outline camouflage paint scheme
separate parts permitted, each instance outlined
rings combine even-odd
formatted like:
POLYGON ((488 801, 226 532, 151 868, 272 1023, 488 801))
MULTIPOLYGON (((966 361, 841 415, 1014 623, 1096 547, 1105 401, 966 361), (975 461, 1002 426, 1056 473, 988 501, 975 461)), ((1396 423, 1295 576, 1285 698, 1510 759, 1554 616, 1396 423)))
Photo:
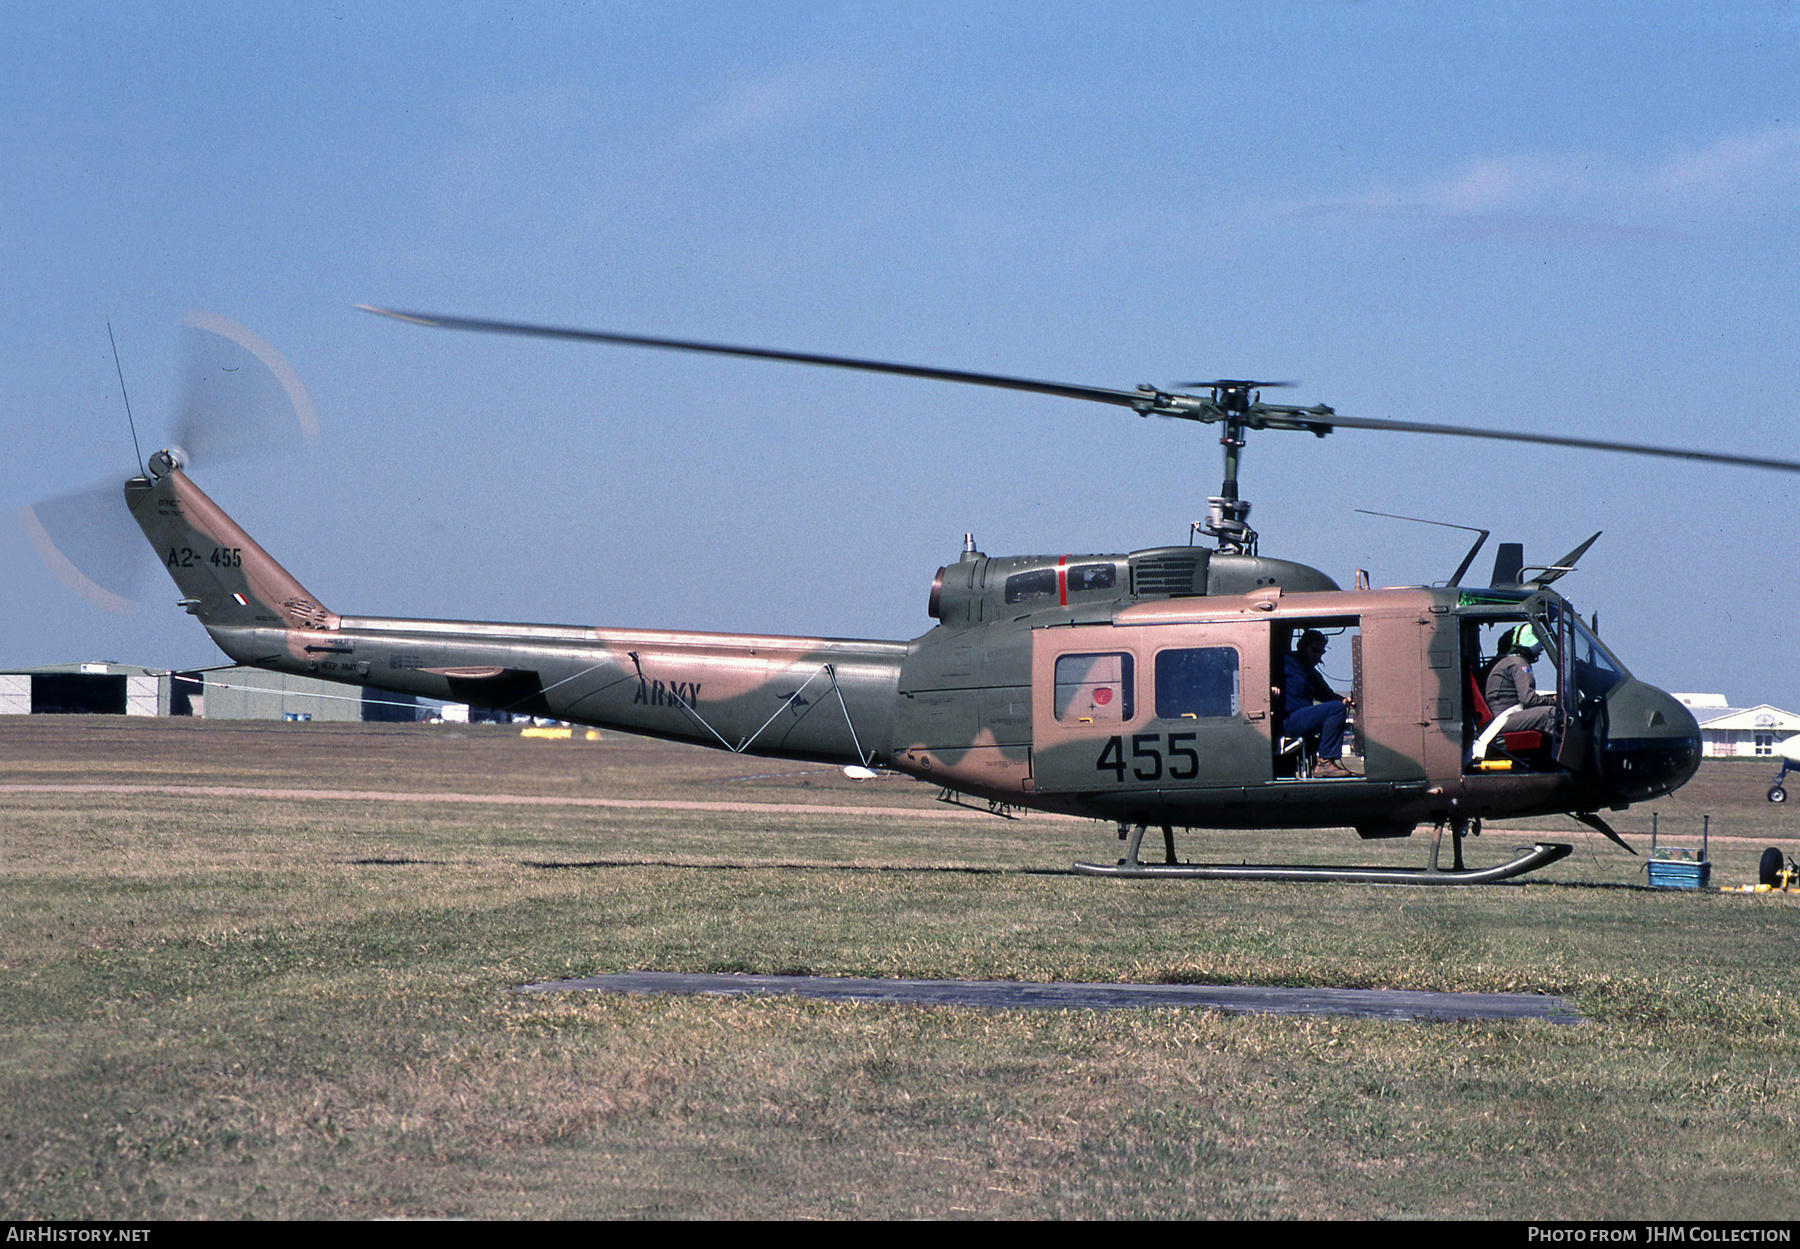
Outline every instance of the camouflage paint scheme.
POLYGON ((1221 828, 1354 827, 1365 837, 1403 836, 1421 822, 1613 809, 1678 788, 1698 767, 1699 731, 1688 710, 1605 656, 1555 593, 1416 588, 1344 591, 1321 572, 1289 561, 1182 546, 1115 555, 990 558, 972 550, 938 573, 929 608, 939 625, 911 642, 342 616, 325 608, 211 501, 164 451, 124 487, 127 503, 194 614, 234 662, 364 686, 780 758, 887 767, 993 802, 1113 820, 1221 828), (1481 772, 1467 762, 1475 725, 1463 688, 1475 659, 1474 624, 1529 620, 1563 638, 1571 711, 1557 739, 1556 761, 1531 771, 1481 772), (1367 766, 1359 779, 1310 780, 1281 765, 1270 688, 1288 641, 1308 626, 1354 631, 1356 735, 1367 766), (1198 664, 1191 687, 1211 689, 1219 705, 1183 712, 1170 701, 1182 663, 1198 664), (1606 689, 1575 668, 1577 652, 1597 661, 1606 689))

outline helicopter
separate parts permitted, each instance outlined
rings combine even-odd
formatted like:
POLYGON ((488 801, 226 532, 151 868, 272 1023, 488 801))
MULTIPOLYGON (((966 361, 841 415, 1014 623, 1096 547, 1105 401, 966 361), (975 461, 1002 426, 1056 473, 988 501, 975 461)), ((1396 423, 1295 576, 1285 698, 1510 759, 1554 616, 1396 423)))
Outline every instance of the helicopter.
POLYGON ((1324 437, 1341 428, 1491 438, 1798 471, 1796 462, 1555 436, 1341 416, 1329 407, 1264 403, 1261 391, 1291 383, 1227 379, 1120 390, 836 356, 362 307, 418 326, 746 357, 1028 391, 1220 426, 1225 480, 1186 544, 1107 554, 987 556, 967 534, 959 557, 935 573, 926 605, 933 627, 913 640, 875 640, 343 615, 325 607, 198 488, 178 447, 157 452, 123 488, 128 507, 193 614, 231 660, 261 668, 762 756, 836 764, 859 776, 881 767, 939 786, 946 801, 983 800, 996 815, 1029 808, 1109 821, 1129 846, 1117 862, 1076 864, 1077 871, 1114 876, 1476 884, 1512 878, 1568 856, 1571 845, 1542 842, 1491 868, 1465 867, 1462 842, 1487 820, 1566 813, 1630 850, 1601 814, 1674 791, 1697 771, 1702 738, 1691 712, 1670 695, 1634 677, 1554 588, 1588 544, 1548 567, 1526 568, 1518 544, 1502 544, 1489 586, 1460 584, 1486 533, 1446 585, 1347 590, 1318 568, 1260 554, 1238 476, 1247 433, 1281 429, 1324 437), (1406 838, 1424 824, 1434 829, 1424 868, 1201 864, 1178 860, 1173 830, 1352 827, 1362 839, 1406 838), (1290 734, 1282 682, 1292 654, 1315 638, 1348 639, 1351 661, 1349 750, 1363 768, 1317 775, 1318 735, 1290 734), (1546 731, 1510 734, 1489 715, 1480 681, 1500 638, 1530 626, 1554 667, 1553 721, 1546 731), (1164 862, 1145 861, 1141 843, 1152 826, 1163 832, 1164 862), (1453 863, 1439 862, 1444 831, 1451 832, 1453 863))

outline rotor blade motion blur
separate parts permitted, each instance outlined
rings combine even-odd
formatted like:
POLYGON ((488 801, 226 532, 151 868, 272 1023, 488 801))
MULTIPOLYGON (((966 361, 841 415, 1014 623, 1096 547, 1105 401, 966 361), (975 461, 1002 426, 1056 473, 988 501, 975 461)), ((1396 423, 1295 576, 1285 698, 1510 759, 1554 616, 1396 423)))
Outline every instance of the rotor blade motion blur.
POLYGON ((580 329, 447 316, 393 310, 367 305, 356 305, 359 309, 382 316, 427 327, 725 355, 838 368, 1025 391, 1138 408, 1147 401, 1146 392, 1119 390, 846 357, 665 338, 630 335, 580 329))
POLYGON ((127 614, 135 609, 137 592, 145 564, 145 550, 135 522, 131 518, 116 480, 108 480, 88 489, 69 493, 16 509, 16 515, 40 558, 65 586, 82 598, 114 614, 127 614))
POLYGON ((427 327, 703 353, 840 368, 1030 392, 1128 407, 1141 414, 1224 424, 1230 429, 1283 429, 1309 432, 1322 437, 1339 428, 1483 438, 1799 472, 1800 461, 1740 455, 1539 433, 1342 416, 1324 404, 1307 407, 1252 402, 1249 395, 1257 388, 1284 386, 1290 383, 1227 380, 1175 384, 1179 387, 1211 387, 1211 396, 1172 393, 1147 385, 1125 390, 837 356, 534 324, 450 316, 357 304, 362 311, 427 327))
POLYGON ((1724 464, 1742 467, 1763 468, 1800 473, 1800 461, 1719 453, 1679 448, 1503 430, 1409 422, 1378 418, 1348 418, 1334 414, 1318 423, 1328 426, 1408 433, 1419 433, 1503 440, 1724 464))
MULTIPOLYGON (((312 401, 292 368, 272 346, 248 328, 215 314, 196 311, 186 316, 187 360, 181 397, 169 427, 169 445, 180 463, 215 463, 318 445, 319 427, 312 401)), ((18 519, 45 565, 73 592, 111 612, 123 614, 136 606, 135 595, 147 550, 120 492, 125 471, 101 485, 50 498, 15 510, 18 519)))
POLYGON ((296 374, 274 348, 248 328, 214 314, 196 311, 188 314, 188 363, 173 436, 174 444, 184 449, 193 460, 217 462, 318 445, 319 429, 312 402, 296 374))

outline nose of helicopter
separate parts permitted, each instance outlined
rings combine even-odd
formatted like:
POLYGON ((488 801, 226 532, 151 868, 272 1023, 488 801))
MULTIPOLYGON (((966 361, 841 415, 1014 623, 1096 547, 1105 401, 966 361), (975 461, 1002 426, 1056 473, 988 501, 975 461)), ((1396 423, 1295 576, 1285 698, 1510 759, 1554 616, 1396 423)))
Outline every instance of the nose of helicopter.
POLYGON ((1701 755, 1701 733, 1690 710, 1666 692, 1631 678, 1607 693, 1600 729, 1600 774, 1607 789, 1622 802, 1637 802, 1669 793, 1686 783, 1697 771, 1701 755))

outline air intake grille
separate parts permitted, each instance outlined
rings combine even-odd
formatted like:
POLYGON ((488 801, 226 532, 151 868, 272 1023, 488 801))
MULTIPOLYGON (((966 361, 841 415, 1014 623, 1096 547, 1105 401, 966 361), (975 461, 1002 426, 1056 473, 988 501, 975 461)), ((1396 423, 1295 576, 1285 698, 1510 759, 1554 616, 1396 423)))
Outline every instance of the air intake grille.
POLYGON ((1203 586, 1196 591, 1195 583, 1196 573, 1202 571, 1204 559, 1186 555, 1151 557, 1135 562, 1133 568, 1134 594, 1139 597, 1169 597, 1191 595, 1205 592, 1203 586))

